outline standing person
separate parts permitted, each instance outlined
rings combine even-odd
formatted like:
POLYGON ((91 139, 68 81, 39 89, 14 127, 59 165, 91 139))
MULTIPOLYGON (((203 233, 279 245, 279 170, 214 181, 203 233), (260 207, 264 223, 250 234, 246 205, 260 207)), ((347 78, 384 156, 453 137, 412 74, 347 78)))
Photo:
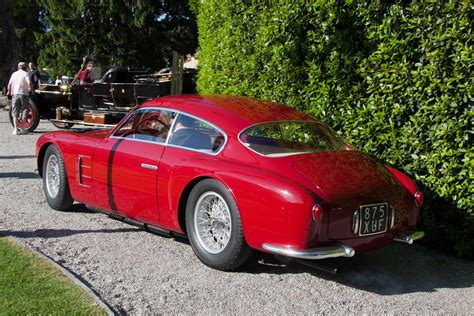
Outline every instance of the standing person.
MULTIPOLYGON (((26 73, 26 64, 23 62, 18 62, 18 70, 12 74, 8 84, 8 90, 7 95, 12 97, 12 115, 14 127, 13 135, 18 135, 20 132, 17 126, 17 120, 19 119, 20 115, 24 113, 27 109, 29 101, 29 96, 30 84, 27 71, 26 73)), ((23 129, 20 133, 26 133, 23 129)))
POLYGON ((39 88, 39 72, 35 66, 31 61, 29 64, 29 68, 28 77, 30 81, 30 86, 31 92, 33 92, 37 89, 39 88))

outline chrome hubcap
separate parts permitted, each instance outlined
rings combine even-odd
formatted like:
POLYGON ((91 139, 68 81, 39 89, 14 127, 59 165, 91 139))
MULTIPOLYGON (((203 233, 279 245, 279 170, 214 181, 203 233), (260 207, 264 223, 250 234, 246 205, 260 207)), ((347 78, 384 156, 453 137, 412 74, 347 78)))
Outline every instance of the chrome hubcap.
POLYGON ((46 169, 46 185, 48 194, 51 198, 55 198, 58 194, 59 190, 60 180, 59 163, 58 159, 55 155, 51 155, 48 159, 46 169))
POLYGON ((230 240, 231 228, 231 217, 229 208, 223 197, 216 193, 217 192, 209 192, 203 193, 196 204, 194 215, 194 223, 195 231, 199 245, 208 252, 214 254, 222 252, 225 248, 230 240))

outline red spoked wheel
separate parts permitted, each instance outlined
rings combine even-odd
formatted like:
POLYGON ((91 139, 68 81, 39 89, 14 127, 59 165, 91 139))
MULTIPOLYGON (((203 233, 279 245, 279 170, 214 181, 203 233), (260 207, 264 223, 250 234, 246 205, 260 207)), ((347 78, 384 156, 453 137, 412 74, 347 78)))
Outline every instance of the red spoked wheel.
MULTIPOLYGON (((39 113, 36 105, 30 98, 28 106, 24 113, 20 113, 19 118, 17 118, 17 127, 21 129, 25 130, 29 132, 33 132, 37 127, 39 123, 40 119, 39 113)), ((11 107, 9 113, 10 123, 13 125, 12 108, 11 107)))

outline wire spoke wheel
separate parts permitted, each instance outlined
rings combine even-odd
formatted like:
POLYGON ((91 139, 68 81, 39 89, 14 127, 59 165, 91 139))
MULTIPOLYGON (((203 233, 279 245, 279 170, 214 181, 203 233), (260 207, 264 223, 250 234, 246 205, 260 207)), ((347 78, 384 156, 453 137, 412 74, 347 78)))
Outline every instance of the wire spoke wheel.
POLYGON ((194 219, 194 226, 196 230, 196 235, 201 246, 210 253, 214 254, 222 252, 229 242, 232 228, 230 211, 228 206, 223 197, 215 192, 205 192, 199 199, 195 206, 194 219))
POLYGON ((217 269, 227 271, 235 269, 245 263, 251 253, 251 249, 246 243, 238 207, 234 198, 227 187, 217 180, 211 179, 204 179, 195 185, 189 195, 186 207, 186 230, 192 247, 194 252, 200 260, 208 266, 217 269))
POLYGON ((43 183, 43 187, 47 202, 53 209, 62 211, 67 210, 72 206, 73 202, 69 188, 67 175, 63 157, 58 148, 54 145, 49 145, 44 155, 42 171, 43 183))
POLYGON ((58 195, 60 183, 60 168, 58 159, 55 155, 51 155, 48 159, 47 163, 46 174, 45 173, 46 179, 46 185, 47 191, 50 197, 55 199, 57 195, 58 195))

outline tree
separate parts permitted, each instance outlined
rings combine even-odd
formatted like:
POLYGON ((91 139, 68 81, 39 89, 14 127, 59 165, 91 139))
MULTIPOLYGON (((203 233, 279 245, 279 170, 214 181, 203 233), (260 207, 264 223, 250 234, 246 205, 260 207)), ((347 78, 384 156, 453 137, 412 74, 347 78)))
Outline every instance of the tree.
POLYGON ((43 11, 42 7, 34 0, 15 0, 13 3, 13 10, 15 27, 17 39, 17 50, 19 59, 26 62, 36 62, 41 48, 37 42, 35 37, 40 36, 45 32, 45 27, 40 18, 43 11))
POLYGON ((194 52, 197 46, 197 29, 194 16, 189 9, 186 1, 106 0, 71 0, 66 2, 57 0, 40 0, 45 9, 44 18, 49 27, 48 32, 39 39, 44 48, 41 52, 40 59, 43 64, 48 64, 54 74, 71 74, 76 71, 84 55, 90 55, 101 67, 116 66, 149 67, 155 70, 170 64, 173 49, 186 53, 194 52))
POLYGON ((3 18, 0 21, 0 82, 1 88, 5 87, 7 83, 16 59, 16 39, 11 2, 10 0, 3 0, 0 4, 0 13, 3 18))
POLYGON ((0 2, 0 13, 2 17, 0 21, 0 84, 3 88, 7 83, 12 71, 16 69, 16 63, 21 60, 27 62, 31 61, 35 62, 38 56, 40 48, 35 40, 35 34, 40 34, 44 32, 44 26, 41 22, 40 17, 41 8, 34 0, 16 0, 13 2, 10 0, 4 0, 0 2))

